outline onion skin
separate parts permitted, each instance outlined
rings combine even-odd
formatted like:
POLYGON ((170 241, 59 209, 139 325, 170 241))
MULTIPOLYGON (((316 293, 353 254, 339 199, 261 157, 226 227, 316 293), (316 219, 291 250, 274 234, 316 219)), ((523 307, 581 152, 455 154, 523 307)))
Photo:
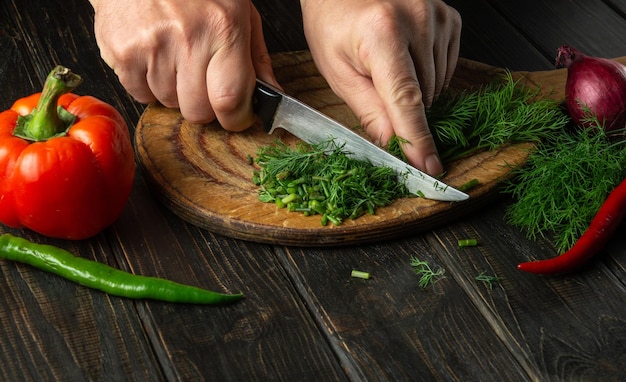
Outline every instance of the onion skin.
POLYGON ((578 126, 590 127, 588 111, 603 125, 606 131, 626 128, 626 66, 610 59, 588 56, 569 46, 563 46, 558 49, 555 66, 559 68, 567 68, 567 78, 565 91, 567 108, 572 119, 578 126))

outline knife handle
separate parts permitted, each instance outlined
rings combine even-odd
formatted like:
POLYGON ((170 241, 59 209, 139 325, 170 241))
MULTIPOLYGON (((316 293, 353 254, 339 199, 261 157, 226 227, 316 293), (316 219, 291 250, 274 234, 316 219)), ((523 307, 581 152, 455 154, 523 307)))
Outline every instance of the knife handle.
POLYGON ((253 110, 258 116, 261 121, 266 132, 270 132, 271 131, 275 113, 280 103, 282 96, 269 85, 259 80, 257 80, 253 96, 253 110))

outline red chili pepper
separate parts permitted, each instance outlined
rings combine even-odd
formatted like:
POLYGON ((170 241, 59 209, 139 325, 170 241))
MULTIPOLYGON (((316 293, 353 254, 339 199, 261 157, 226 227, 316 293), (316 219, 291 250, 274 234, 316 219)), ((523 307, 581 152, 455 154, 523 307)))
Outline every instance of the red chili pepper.
POLYGON ((81 77, 62 67, 57 67, 48 76, 42 92, 17 100, 10 109, 0 113, 0 222, 10 227, 31 229, 47 236, 78 240, 95 235, 118 218, 128 200, 134 179, 135 170, 134 153, 126 123, 120 114, 111 106, 91 96, 80 96, 70 93, 81 81, 81 77))
POLYGON ((524 271, 537 274, 547 274, 566 273, 576 270, 601 251, 620 224, 626 213, 626 180, 623 180, 609 195, 592 220, 589 227, 577 241, 571 249, 557 257, 545 260, 534 261, 522 263, 518 265, 518 269, 524 271))

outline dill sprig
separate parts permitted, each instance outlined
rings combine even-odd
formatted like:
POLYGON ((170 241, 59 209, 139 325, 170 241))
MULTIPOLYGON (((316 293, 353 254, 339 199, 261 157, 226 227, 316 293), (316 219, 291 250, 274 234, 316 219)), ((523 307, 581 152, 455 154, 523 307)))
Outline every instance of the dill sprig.
POLYGON ((565 129, 556 139, 543 142, 530 156, 525 167, 515 170, 515 180, 504 189, 518 200, 507 209, 506 218, 510 224, 523 228, 530 239, 551 236, 560 254, 572 247, 585 230, 608 195, 626 177, 626 152, 623 141, 614 143, 598 122, 597 128, 569 130, 565 129))
POLYGON ((309 215, 322 215, 322 225, 326 225, 329 221, 336 225, 340 225, 344 219, 355 219, 366 213, 374 214, 377 208, 385 206, 400 198, 410 196, 410 193, 391 168, 374 166, 369 162, 349 157, 343 146, 338 146, 331 140, 314 145, 300 142, 293 148, 281 142, 259 148, 256 162, 261 168, 253 174, 253 180, 259 187, 259 201, 276 203, 279 207, 309 215))
POLYGON ((538 143, 546 139, 552 139, 567 125, 569 118, 556 101, 539 97, 541 88, 532 89, 513 79, 510 72, 506 71, 501 78, 474 91, 455 92, 451 90, 439 97, 427 111, 427 119, 437 145, 442 161, 449 162, 482 150, 491 150, 507 143, 529 142, 538 143))
POLYGON ((493 289, 493 284, 501 280, 500 279, 500 278, 494 275, 487 275, 485 270, 478 275, 475 278, 476 281, 479 281, 484 283, 489 289, 493 289))
POLYGON ((444 277, 445 270, 442 268, 433 269, 428 262, 419 259, 413 256, 410 260, 410 264, 416 274, 420 277, 419 281, 419 285, 421 288, 425 288, 433 284, 439 280, 444 277))

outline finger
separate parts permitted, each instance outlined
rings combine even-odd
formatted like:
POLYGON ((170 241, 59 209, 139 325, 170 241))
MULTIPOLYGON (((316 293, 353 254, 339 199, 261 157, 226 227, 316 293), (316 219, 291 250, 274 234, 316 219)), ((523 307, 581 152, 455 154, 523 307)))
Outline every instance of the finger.
POLYGON ((167 53, 167 48, 156 56, 149 58, 148 69, 146 76, 147 84, 155 98, 163 105, 170 108, 174 108, 179 106, 176 88, 177 81, 176 74, 176 68, 174 60, 167 53))
MULTIPOLYGON (((419 86, 422 96, 422 103, 429 108, 437 93, 437 69, 435 61, 436 55, 434 34, 439 31, 430 31, 429 28, 435 28, 427 24, 424 30, 420 30, 421 32, 414 36, 412 41, 409 41, 408 49, 411 57, 398 57, 406 62, 407 58, 412 59, 408 66, 415 68, 416 77, 419 82, 419 86)), ((415 77, 413 74, 406 73, 404 69, 405 76, 415 77)), ((397 51, 402 53, 402 50, 397 51)))
POLYGON ((228 49, 228 52, 220 52, 214 56, 209 64, 206 80, 209 99, 217 119, 223 128, 230 131, 241 131, 251 126, 256 119, 252 109, 252 95, 255 84, 255 73, 250 54, 249 47, 247 43, 244 49, 228 49))
POLYGON ((372 66, 372 80, 384 104, 395 133, 399 137, 409 142, 403 146, 403 151, 410 163, 419 169, 431 175, 440 175, 443 170, 432 135, 428 127, 422 93, 412 62, 411 56, 407 50, 403 55, 389 51, 373 56, 372 66))
POLYGON ((361 125, 365 132, 376 145, 384 146, 394 134, 394 130, 382 100, 374 86, 370 77, 362 75, 349 63, 342 61, 335 61, 330 65, 326 65, 325 77, 327 77, 333 90, 347 105, 354 113, 359 120, 361 125))
POLYGON ((434 53, 429 44, 424 44, 425 47, 420 47, 416 49, 411 49, 411 56, 416 73, 416 78, 419 83, 419 87, 421 92, 422 103, 428 107, 431 105, 437 93, 437 75, 434 53))
POLYGON ((139 62, 129 65, 119 65, 112 67, 120 82, 129 94, 138 102, 146 104, 155 101, 156 99, 149 86, 147 80, 147 68, 139 62))
POLYGON ((434 47, 434 53, 436 76, 435 98, 440 94, 443 89, 447 88, 454 74, 458 58, 460 47, 461 23, 461 18, 457 11, 451 7, 444 5, 439 11, 438 17, 441 33, 440 37, 434 47))
POLYGON ((266 46, 262 28, 262 22, 259 13, 251 3, 251 51, 253 67, 257 77, 265 82, 280 88, 272 67, 272 62, 266 46))
POLYGON ((186 120, 193 123, 208 123, 214 121, 216 117, 213 109, 210 103, 206 84, 208 59, 202 54, 192 56, 189 62, 181 62, 178 66, 178 71, 176 75, 176 92, 181 113, 186 120))
POLYGON ((448 87, 455 71, 460 51, 460 40, 462 28, 462 19, 459 13, 453 7, 448 7, 449 16, 451 25, 451 36, 452 36, 448 45, 447 57, 448 61, 447 66, 446 77, 444 83, 444 88, 448 87))

